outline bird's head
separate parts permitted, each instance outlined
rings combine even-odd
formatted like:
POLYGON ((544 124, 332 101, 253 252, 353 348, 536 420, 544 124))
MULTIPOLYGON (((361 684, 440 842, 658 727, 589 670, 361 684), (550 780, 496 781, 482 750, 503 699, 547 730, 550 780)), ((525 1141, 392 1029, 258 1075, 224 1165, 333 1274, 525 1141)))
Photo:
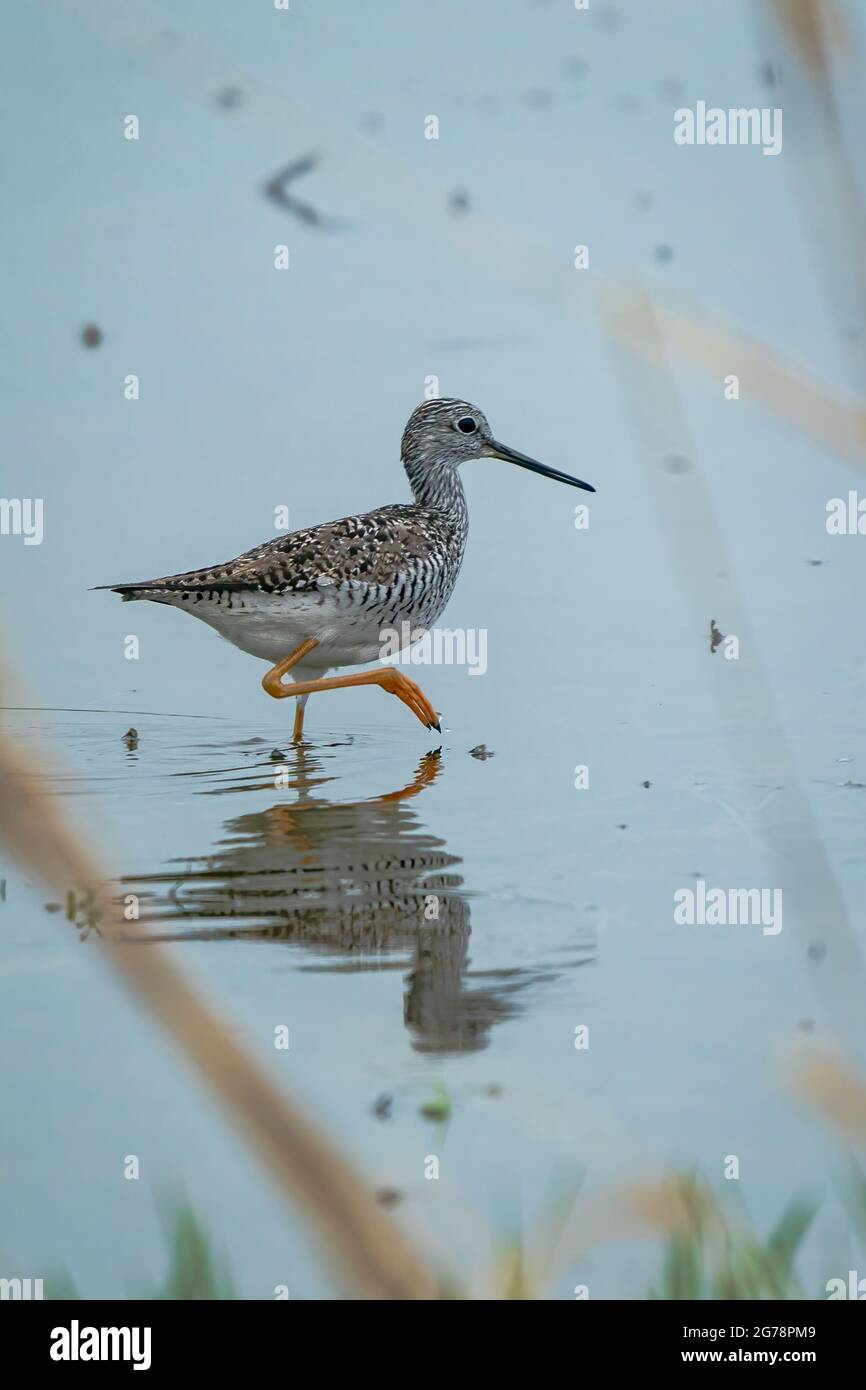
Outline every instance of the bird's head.
POLYGON ((591 485, 540 463, 500 443, 494 438, 489 424, 483 412, 466 401, 450 398, 438 398, 423 402, 411 415, 404 431, 401 447, 402 459, 411 475, 423 471, 425 467, 457 466, 471 458, 492 457, 513 463, 537 473, 591 492, 595 490, 591 485))

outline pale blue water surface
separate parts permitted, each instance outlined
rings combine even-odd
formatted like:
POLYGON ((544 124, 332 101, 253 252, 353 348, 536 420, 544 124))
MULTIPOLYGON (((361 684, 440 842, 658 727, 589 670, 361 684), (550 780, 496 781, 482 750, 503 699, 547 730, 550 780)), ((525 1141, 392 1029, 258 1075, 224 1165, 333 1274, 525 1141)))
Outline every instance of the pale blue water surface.
MULTIPOLYGON (((44 498, 43 544, 1 536, 3 648, 21 682, 4 700, 3 726, 141 904, 184 968, 279 1083, 301 1099, 373 1184, 402 1194, 394 1215, 444 1266, 481 1275, 515 1209, 531 1228, 555 1178, 641 1178, 666 1165, 694 1165, 720 1183, 725 1155, 740 1156, 742 1197, 764 1231, 798 1188, 829 1192, 838 1153, 830 1137, 779 1090, 776 1044, 819 1014, 795 892, 781 932, 673 925, 673 891, 696 881, 745 887, 780 883, 755 810, 779 792, 776 764, 738 770, 735 728, 719 717, 737 666, 709 648, 710 619, 728 632, 729 612, 691 609, 676 563, 689 538, 663 523, 673 476, 635 425, 616 358, 597 317, 546 292, 585 242, 594 274, 630 277, 701 300, 803 362, 840 391, 852 384, 784 151, 678 149, 671 140, 672 108, 682 103, 766 104, 761 48, 747 3, 495 4, 303 3, 286 13, 222 0, 76 6, 35 0, 4 14, 2 112, 7 155, 3 495, 44 498), (372 689, 311 699, 304 751, 289 749, 290 710, 261 693, 262 666, 177 612, 88 590, 224 560, 270 536, 280 504, 298 527, 407 496, 398 437, 429 376, 485 409, 499 438, 597 484, 589 530, 574 529, 575 492, 489 460, 464 469, 472 525, 464 571, 443 622, 487 631, 487 673, 444 666, 413 670, 444 719, 441 749, 401 705, 372 689), (321 163, 292 190, 337 225, 311 226, 262 195, 269 176, 313 149, 321 163), (420 1113, 441 1083, 454 1107, 445 1129, 420 1113), (427 893, 442 899, 435 932, 422 923, 427 893), (88 321, 105 335, 91 351, 79 339, 88 321), (290 247, 290 271, 272 269, 278 243, 290 247), (440 1155, 440 1180, 424 1180, 426 1155, 440 1155), (138 142, 121 137, 128 113, 140 118, 138 142), (140 400, 123 399, 127 374, 140 377, 140 400), (290 1027, 289 1052, 272 1047, 277 1025, 290 1027), (579 1024, 590 1027, 590 1050, 574 1050, 579 1024), (439 116, 440 140, 422 135, 429 113, 439 116), (372 1113, 383 1093, 393 1097, 390 1119, 372 1113)), ((122 1296, 131 1278, 158 1277, 165 1262, 154 1198, 179 1183, 226 1251, 246 1297, 315 1297, 335 1291, 305 1234, 180 1060, 105 971, 86 923, 44 910, 53 895, 5 859, 0 945, 3 1035, 0 1252, 13 1273, 65 1265, 86 1295, 122 1296), (139 1155, 142 1180, 124 1181, 125 1155, 139 1155)), ((825 501, 858 486, 858 470, 744 396, 727 403, 719 382, 675 366, 690 454, 707 490, 777 715, 816 833, 860 945, 865 884, 861 538, 826 535, 825 501)), ((579 1278, 599 1297, 641 1297, 657 1269, 658 1249, 633 1243, 568 1266, 549 1292, 564 1298, 579 1278)), ((831 1211, 808 1266, 813 1277, 843 1228, 831 1211)))

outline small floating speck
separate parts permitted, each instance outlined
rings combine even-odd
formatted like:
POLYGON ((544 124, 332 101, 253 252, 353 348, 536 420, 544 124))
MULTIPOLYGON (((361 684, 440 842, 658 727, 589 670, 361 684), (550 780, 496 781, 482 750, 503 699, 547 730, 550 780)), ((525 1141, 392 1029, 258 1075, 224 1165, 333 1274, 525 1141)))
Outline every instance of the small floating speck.
POLYGON ((384 127, 385 123, 385 117, 381 112, 372 110, 362 113, 360 120, 360 125, 363 132, 370 135, 374 135, 380 133, 384 127))
POLYGON ((82 328, 80 337, 82 344, 88 348, 96 348, 102 343, 103 337, 102 331, 95 323, 88 323, 82 328))
POLYGON ((680 99, 683 94, 683 83, 678 79, 663 79, 659 85, 659 94, 661 98, 666 101, 675 101, 680 99))
POLYGON ((403 1195, 397 1188, 379 1188, 375 1193, 375 1198, 378 1203, 386 1209, 391 1209, 399 1204, 403 1199, 403 1195))
POLYGON ((419 1112, 424 1118, 438 1122, 447 1121, 451 1113, 451 1103, 446 1087, 440 1082, 436 1083, 433 1098, 419 1107, 419 1112))
POLYGON ((235 109, 242 104, 244 97, 242 89, 236 86, 225 86, 217 91, 214 98, 215 104, 224 109, 235 109))
POLYGON ((277 762, 286 760, 284 754, 281 750, 274 748, 269 755, 269 760, 277 762))
POLYGON ((766 59, 760 65, 758 69, 758 76, 762 83, 771 90, 780 84, 782 75, 781 68, 770 60, 766 59))
POLYGON ((135 749, 138 745, 139 735, 137 730, 131 726, 122 737, 122 741, 126 744, 129 749, 135 749))
POLYGON ((682 455, 668 455, 662 461, 661 466, 663 470, 671 474, 678 475, 683 475, 689 473, 692 467, 691 463, 688 458, 682 455))
POLYGON ((668 243, 661 243, 655 247, 653 254, 655 261, 659 264, 668 264, 672 262, 674 258, 674 250, 668 243))
POLYGON ((421 1116, 427 1119, 436 1122, 442 1122, 448 1119, 450 1112, 450 1105, 446 1100, 434 1101, 424 1105, 419 1108, 421 1116))
POLYGON ((496 755, 494 751, 488 749, 486 745, 482 743, 469 750, 469 755, 479 760, 486 760, 496 755))
POLYGON ((619 11, 613 8, 601 9, 598 15, 598 22, 600 27, 610 32, 618 30, 621 24, 621 15, 619 11))
POLYGON ((374 1102, 371 1108, 373 1114, 376 1118, 384 1121, 391 1118, 393 1103, 393 1096, 388 1093, 382 1093, 374 1102))
POLYGON ((553 94, 549 89, 539 86, 528 88, 524 94, 524 100, 527 106, 533 109, 542 109, 548 107, 551 103, 553 99, 553 94))

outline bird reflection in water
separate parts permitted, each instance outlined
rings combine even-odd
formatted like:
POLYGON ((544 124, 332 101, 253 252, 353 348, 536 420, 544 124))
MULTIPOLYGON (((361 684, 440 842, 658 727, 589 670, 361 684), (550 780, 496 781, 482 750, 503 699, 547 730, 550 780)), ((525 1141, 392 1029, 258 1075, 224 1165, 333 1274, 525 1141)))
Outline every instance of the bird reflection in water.
MULTIPOLYGON (((184 870, 123 878, 123 892, 137 892, 151 934, 162 940, 212 940, 228 938, 286 943, 330 958, 307 968, 325 971, 405 970, 407 952, 411 966, 405 978, 404 1019, 415 1050, 437 1054, 483 1049, 492 1026, 517 1011, 519 992, 550 973, 544 968, 479 972, 469 969, 470 910, 462 879, 455 869, 461 861, 421 825, 413 800, 434 782, 442 769, 438 751, 424 757, 407 785, 373 799, 337 803, 320 794, 327 777, 322 759, 303 745, 294 749, 286 766, 287 790, 294 800, 231 818, 224 823, 226 836, 214 853, 183 860, 184 870)), ((250 791, 248 782, 221 787, 223 791, 250 791)), ((258 778, 254 789, 274 786, 258 778)))

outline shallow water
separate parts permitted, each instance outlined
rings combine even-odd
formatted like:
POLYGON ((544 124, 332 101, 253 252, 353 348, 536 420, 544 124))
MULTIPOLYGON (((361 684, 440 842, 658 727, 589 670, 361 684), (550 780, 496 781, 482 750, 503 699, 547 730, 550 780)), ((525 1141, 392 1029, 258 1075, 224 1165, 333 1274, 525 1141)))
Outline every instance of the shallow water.
MULTIPOLYGON (((26 233, 9 238, 21 351, 4 368, 9 494, 45 497, 44 543, 2 536, 4 643, 24 687, 3 697, 2 726, 31 757, 38 788, 59 796, 146 919, 274 1077, 302 1099, 375 1186, 401 1194, 395 1214, 444 1265, 481 1279, 503 1229, 539 1221, 555 1182, 599 1184, 692 1164, 720 1183, 726 1155, 740 1155, 742 1197, 764 1231, 798 1187, 829 1191, 837 1155, 829 1136, 781 1093, 774 1058, 779 1041, 811 1027, 858 1042, 834 961, 858 988, 866 885, 859 538, 827 537, 824 504, 858 485, 859 472, 758 407, 674 368, 683 417, 666 439, 635 427, 635 398, 655 401, 653 379, 623 390, 618 361, 593 314, 545 292, 587 238, 599 269, 659 275, 655 245, 673 244, 668 282, 717 304, 842 386, 845 356, 780 159, 729 149, 711 166, 672 146, 665 81, 757 101, 757 46, 746 5, 633 8, 613 25, 529 4, 503 24, 501 6, 450 7, 461 38, 392 4, 375 43, 355 6, 303 11, 289 34, 224 4, 165 7, 195 50, 134 35, 57 11, 32 5, 15 17, 16 37, 62 100, 66 149, 25 72, 8 74, 26 233), (411 670, 443 717, 442 745, 379 690, 337 691, 310 700, 303 748, 289 747, 290 712, 260 692, 261 667, 185 616, 87 589, 225 559, 266 538, 283 503, 297 526, 406 496, 397 456, 399 431, 432 372, 446 393, 477 400, 507 442, 597 484, 589 531, 575 531, 571 491, 487 461, 465 472, 471 519, 468 559, 444 622, 487 633, 487 672, 438 665, 411 670), (784 928, 675 926, 672 895, 702 878, 710 885, 783 888, 784 928), (298 192, 343 221, 339 231, 306 226, 261 196, 261 182, 321 135, 324 160, 298 192), (141 110, 147 135, 133 151, 106 125, 105 109, 141 110), (739 663, 711 650, 710 620, 729 634, 747 617, 739 663), (808 891, 827 876, 839 892, 830 922, 808 891), (274 284, 272 246, 290 242, 293 272, 274 284), (444 136, 433 149, 418 135, 426 111, 439 112, 444 136), (105 328, 100 350, 87 353, 76 334, 89 318, 105 328), (443 1085, 452 1103, 447 1125, 422 1112, 443 1085), (238 110, 213 102, 218 79, 241 84, 238 110), (123 401, 122 379, 141 373, 141 401, 123 401), (489 75, 478 89, 477 46, 491 45, 489 75), (445 194, 466 186, 470 207, 457 216, 445 194), (424 1179, 426 1155, 440 1156, 439 1182, 424 1179), (518 232, 536 258, 510 259, 518 232), (273 1048, 277 1026, 290 1028, 289 1052, 273 1048)), ((86 1294, 113 1296, 164 1265, 155 1197, 181 1182, 253 1298, 333 1292, 314 1250, 174 1054, 99 965, 86 897, 60 903, 5 861, 0 988, 5 1046, 0 1167, 6 1178, 0 1256, 25 1273, 65 1263, 86 1294), (123 1181, 125 1155, 141 1158, 141 1182, 123 1181)), ((593 1296, 642 1296, 657 1270, 657 1248, 619 1244, 567 1269, 552 1291, 589 1281, 593 1296)), ((844 1227, 833 1213, 809 1258, 814 1273, 844 1227)))
MULTIPOLYGON (((252 724, 136 714, 137 746, 130 749, 120 715, 16 711, 3 714, 18 743, 47 753, 46 791, 59 792, 81 823, 105 826, 122 845, 116 892, 137 895, 143 921, 173 948, 266 1066, 303 1096, 379 1187, 398 1190, 405 1214, 446 1264, 477 1269, 515 1203, 530 1226, 542 1216, 550 1183, 646 1174, 665 1162, 698 1162, 715 1174, 725 1153, 749 1156, 745 1196, 759 1219, 777 1216, 783 1195, 826 1179, 825 1140, 777 1097, 770 1056, 775 1040, 814 1011, 791 936, 762 938, 759 928, 671 928, 669 895, 659 890, 677 860, 724 882, 724 862, 741 866, 750 846, 723 808, 737 792, 706 771, 694 788, 633 785, 582 819, 565 815, 573 790, 555 795, 550 757, 505 740, 486 763, 473 759, 446 734, 443 748, 421 754, 411 729, 334 731, 296 750, 252 724), (454 1108, 446 1127, 421 1114, 442 1083, 454 1108), (442 1159, 440 1187, 424 1181, 423 1161, 432 1152, 442 1159), (290 1052, 274 1054, 274 1028, 290 1028, 290 1052), (574 1051, 574 1028, 590 1027, 590 1050, 574 1051), (529 763, 539 777, 518 788, 529 763), (424 919, 432 897, 439 918, 424 919)), ((88 1292, 116 1293, 128 1273, 160 1268, 151 1195, 179 1180, 230 1250, 243 1288, 253 1297, 284 1281, 299 1298, 320 1290, 320 1277, 248 1164, 150 1026, 131 1012, 90 958, 99 923, 90 919, 85 895, 57 905, 11 870, 4 907, 4 1024, 22 1063, 6 1081, 7 1100, 27 1123, 5 1134, 6 1161, 20 1177, 22 1201, 8 1214, 5 1247, 67 1263, 88 1292), (139 1154, 147 1196, 132 1198, 118 1171, 126 1154, 139 1154)), ((638 1294, 651 1266, 644 1252, 591 1267, 595 1294, 638 1294)))

